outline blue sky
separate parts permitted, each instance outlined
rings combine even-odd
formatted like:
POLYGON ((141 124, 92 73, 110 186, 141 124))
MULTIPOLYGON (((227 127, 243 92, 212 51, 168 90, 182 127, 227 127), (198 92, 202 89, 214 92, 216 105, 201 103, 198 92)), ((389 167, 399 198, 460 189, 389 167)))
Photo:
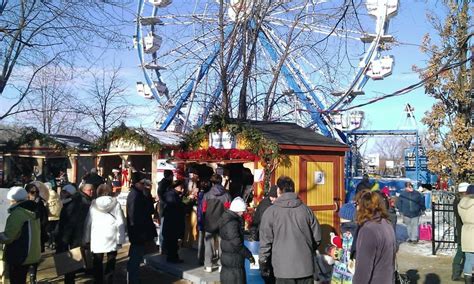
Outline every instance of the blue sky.
MULTIPOLYGON (((401 0, 399 7, 398 14, 390 21, 389 34, 393 35, 400 44, 393 45, 392 50, 382 53, 385 55, 393 55, 395 58, 395 67, 391 76, 382 80, 374 81, 370 80, 365 87, 365 91, 366 95, 355 100, 354 104, 379 96, 383 93, 390 93, 404 87, 419 81, 418 74, 412 71, 412 65, 416 64, 421 67, 425 66, 427 58, 420 50, 418 46, 421 43, 423 35, 428 32, 433 33, 433 29, 427 21, 426 16, 428 10, 437 12, 441 12, 441 5, 435 1, 413 0, 401 0)), ((424 128, 420 121, 423 116, 425 111, 429 110, 434 100, 424 94, 424 89, 421 88, 405 95, 384 100, 362 108, 366 115, 365 129, 397 129, 401 127, 403 111, 405 104, 410 103, 415 109, 415 115, 418 121, 418 127, 424 128)), ((132 87, 134 87, 134 79, 138 80, 142 80, 141 73, 137 67, 138 63, 135 50, 131 50, 126 57, 130 59, 122 63, 126 67, 132 87)), ((150 116, 146 120, 130 122, 133 123, 150 124, 150 116)), ((374 28, 374 21, 366 23, 365 27, 374 28)), ((137 97, 137 102, 145 100, 137 97)), ((154 105, 153 101, 148 107, 154 105)), ((363 47, 361 43, 361 51, 363 47)))
MULTIPOLYGON (((427 21, 426 16, 428 9, 433 10, 437 13, 441 11, 441 4, 434 0, 400 0, 398 14, 390 21, 389 34, 393 35, 400 44, 393 46, 392 50, 382 53, 386 55, 393 55, 395 59, 395 67, 391 76, 383 80, 368 82, 365 88, 366 95, 355 100, 354 104, 365 101, 385 93, 390 93, 420 80, 417 74, 412 71, 413 63, 424 68, 427 58, 421 52, 418 46, 421 42, 424 34, 428 32, 433 33, 433 29, 427 21)), ((155 102, 144 99, 136 94, 135 85, 136 81, 144 81, 141 70, 138 66, 137 52, 132 48, 132 37, 135 29, 134 24, 130 20, 130 28, 126 31, 130 37, 130 50, 112 50, 104 53, 104 57, 101 61, 104 66, 121 65, 123 77, 127 85, 130 94, 128 100, 135 105, 133 112, 139 115, 137 119, 127 121, 127 124, 148 127, 154 127, 155 112, 159 105, 155 102)), ((425 111, 429 110, 434 101, 424 94, 423 87, 405 95, 384 100, 362 108, 366 115, 365 129, 396 129, 400 127, 400 122, 405 104, 409 103, 415 107, 415 115, 418 121, 423 117, 425 111)), ((172 5, 174 10, 179 11, 179 7, 185 1, 174 1, 172 5)), ((374 28, 374 21, 364 23, 365 27, 374 28)), ((130 7, 135 10, 135 2, 130 7)), ((418 122, 418 127, 423 128, 422 124, 418 122)), ((360 52, 364 46, 360 44, 360 52)))

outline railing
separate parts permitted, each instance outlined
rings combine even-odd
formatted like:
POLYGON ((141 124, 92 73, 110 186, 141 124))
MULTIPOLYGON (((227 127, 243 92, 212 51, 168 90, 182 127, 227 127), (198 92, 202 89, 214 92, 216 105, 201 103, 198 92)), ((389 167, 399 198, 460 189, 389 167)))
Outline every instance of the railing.
POLYGON ((457 245, 456 240, 457 236, 456 227, 456 220, 454 212, 454 202, 455 196, 452 192, 438 191, 433 191, 432 202, 432 248, 432 254, 435 255, 439 249, 446 250, 456 249, 457 245))

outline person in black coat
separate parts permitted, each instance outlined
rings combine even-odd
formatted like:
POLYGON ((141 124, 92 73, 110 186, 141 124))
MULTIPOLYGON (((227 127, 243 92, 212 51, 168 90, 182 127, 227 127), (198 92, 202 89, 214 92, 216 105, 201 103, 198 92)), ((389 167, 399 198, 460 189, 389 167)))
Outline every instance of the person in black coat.
MULTIPOLYGON (((56 239, 56 252, 58 253, 65 252, 73 248, 83 246, 83 239, 85 222, 91 203, 91 197, 92 193, 90 190, 86 193, 81 190, 76 192, 76 188, 70 183, 62 188, 61 196, 62 196, 63 207, 60 214, 60 218, 58 224, 58 233, 56 239)), ((75 273, 69 273, 65 275, 65 284, 74 283, 75 273)))
POLYGON ((182 195, 184 190, 183 185, 183 181, 179 180, 173 182, 170 189, 163 194, 165 205, 163 215, 164 219, 163 226, 163 240, 167 255, 167 262, 178 263, 184 262, 179 258, 178 251, 178 239, 182 239, 184 235, 185 225, 185 207, 182 201, 182 195))
POLYGON ((28 199, 34 201, 35 205, 36 205, 35 212, 39 217, 40 221, 41 229, 41 252, 45 252, 45 244, 48 240, 47 228, 48 222, 48 210, 45 205, 45 201, 41 198, 39 194, 39 190, 34 183, 30 183, 25 186, 25 190, 27 191, 28 195, 28 199))
POLYGON ((256 209, 254 216, 253 215, 252 225, 250 229, 251 238, 255 241, 259 241, 259 228, 262 216, 266 209, 270 207, 277 198, 277 186, 273 184, 268 192, 267 196, 260 202, 256 209))
POLYGON ((96 168, 92 168, 90 171, 90 173, 85 176, 84 179, 84 183, 87 184, 91 184, 94 186, 94 190, 93 194, 94 198, 97 196, 96 191, 99 186, 100 185, 104 183, 104 179, 102 176, 98 175, 97 170, 96 168))
POLYGON ((221 262, 222 268, 220 274, 220 280, 222 284, 231 283, 246 283, 245 264, 245 258, 249 259, 251 263, 256 263, 250 251, 244 244, 243 223, 242 216, 246 209, 246 205, 243 199, 237 196, 232 202, 229 210, 226 210, 219 221, 219 233, 221 240, 221 262))
MULTIPOLYGON (((163 179, 158 183, 157 191, 157 195, 159 199, 159 204, 160 224, 162 225, 164 221, 163 215, 165 204, 164 199, 164 195, 169 188, 171 187, 173 180, 173 171, 171 170, 164 170, 163 176, 164 175, 163 179)), ((159 234, 160 244, 163 245, 163 232, 164 231, 160 230, 160 236, 159 234)), ((163 248, 162 247, 162 252, 164 252, 163 248)))
POLYGON ((368 174, 364 174, 362 179, 360 183, 357 185, 356 190, 356 194, 362 191, 362 190, 369 189, 369 190, 371 189, 373 185, 370 181, 368 174))
POLYGON ((150 193, 146 188, 145 183, 146 179, 142 176, 140 172, 136 171, 131 173, 131 181, 132 185, 128 194, 126 206, 127 212, 127 228, 129 240, 131 244, 129 251, 129 260, 127 264, 128 280, 129 284, 139 283, 139 268, 144 256, 146 243, 151 243, 157 235, 155 226, 153 222, 152 216, 154 212, 153 200, 150 193))

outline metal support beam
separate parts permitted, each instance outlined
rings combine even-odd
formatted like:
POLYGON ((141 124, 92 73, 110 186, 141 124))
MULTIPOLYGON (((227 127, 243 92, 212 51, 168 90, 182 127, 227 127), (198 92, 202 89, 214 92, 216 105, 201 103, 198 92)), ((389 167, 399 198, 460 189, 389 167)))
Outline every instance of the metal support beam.
MULTIPOLYGON (((215 44, 215 46, 213 51, 200 66, 196 78, 191 80, 191 81, 182 94, 176 104, 173 108, 169 113, 162 125, 161 124, 160 130, 166 130, 169 126, 183 105, 187 100, 191 94, 194 88, 195 84, 197 85, 205 75, 206 75, 214 61, 217 57, 219 53, 221 46, 220 42, 215 44)), ((234 26, 233 24, 227 27, 225 31, 225 41, 227 41, 228 37, 234 26)))
MULTIPOLYGON (((305 107, 308 111, 313 121, 316 123, 322 134, 328 137, 334 137, 329 127, 326 123, 322 117, 320 112, 311 104, 304 94, 304 93, 296 81, 292 73, 286 64, 282 64, 281 71, 288 85, 292 89, 299 100, 305 107)), ((277 53, 275 49, 271 44, 265 33, 259 31, 259 38, 262 45, 267 51, 272 60, 277 64, 279 60, 277 53)))

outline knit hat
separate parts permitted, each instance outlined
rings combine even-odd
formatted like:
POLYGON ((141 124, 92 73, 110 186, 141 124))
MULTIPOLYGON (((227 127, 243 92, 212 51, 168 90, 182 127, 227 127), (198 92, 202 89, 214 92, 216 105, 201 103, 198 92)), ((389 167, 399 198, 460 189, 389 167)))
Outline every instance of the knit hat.
POLYGON ((8 191, 7 195, 7 199, 11 201, 21 201, 26 200, 28 199, 28 195, 27 191, 23 188, 18 186, 14 187, 13 187, 8 191))
POLYGON ((279 188, 275 185, 272 185, 269 190, 268 192, 268 196, 271 197, 275 197, 276 199, 277 195, 277 188, 279 188))
POLYGON ((470 184, 467 188, 467 189, 466 193, 472 195, 474 194, 474 185, 470 184))
POLYGON ((66 191, 67 192, 72 195, 75 193, 76 193, 76 189, 72 184, 69 184, 65 185, 63 188, 62 186, 62 190, 66 191))
POLYGON ((470 183, 464 182, 463 182, 459 184, 458 187, 458 192, 462 193, 467 191, 469 184, 470 183))
POLYGON ((232 202, 230 206, 230 210, 234 212, 245 212, 247 208, 246 209, 246 205, 244 201, 241 197, 236 197, 232 202))
POLYGON ((356 208, 355 203, 351 202, 348 202, 341 207, 338 213, 339 217, 344 220, 340 220, 343 221, 348 222, 355 221, 356 213, 356 208))
POLYGON ((131 176, 131 183, 134 184, 139 182, 144 179, 143 174, 142 176, 141 172, 137 171, 132 171, 131 176))

